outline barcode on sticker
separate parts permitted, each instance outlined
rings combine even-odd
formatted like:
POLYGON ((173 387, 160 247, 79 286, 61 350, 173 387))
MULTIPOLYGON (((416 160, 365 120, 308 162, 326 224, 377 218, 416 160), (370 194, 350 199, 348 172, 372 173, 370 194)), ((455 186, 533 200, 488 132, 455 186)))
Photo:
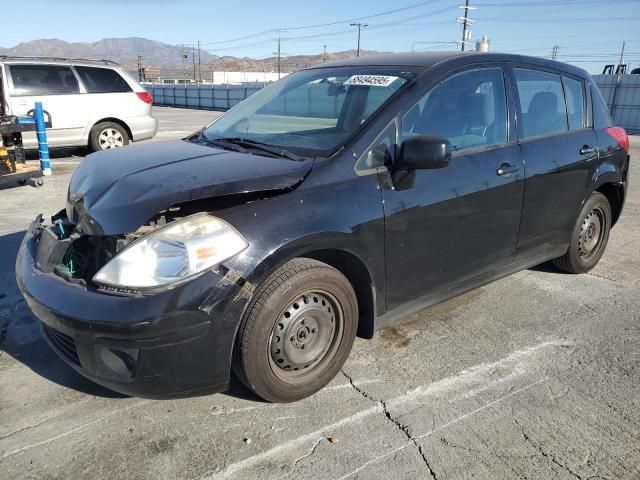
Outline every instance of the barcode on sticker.
POLYGON ((354 75, 346 80, 342 85, 349 85, 372 86, 387 87, 399 78, 396 76, 374 75, 354 75))

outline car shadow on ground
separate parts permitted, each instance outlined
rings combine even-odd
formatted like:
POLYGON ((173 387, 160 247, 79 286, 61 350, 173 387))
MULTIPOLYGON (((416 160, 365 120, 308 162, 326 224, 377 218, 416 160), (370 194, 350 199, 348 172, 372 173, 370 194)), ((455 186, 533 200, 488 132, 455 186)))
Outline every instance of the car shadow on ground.
MULTIPOLYGON (((50 149, 50 155, 51 159, 56 159, 72 157, 85 157, 90 153, 87 147, 55 147, 50 149)), ((39 152, 37 148, 35 149, 30 148, 24 150, 25 154, 25 158, 28 160, 39 160, 39 152)))
POLYGON ((553 265, 554 264, 550 261, 543 263, 529 268, 528 270, 533 271, 544 273, 563 275, 567 275, 567 273, 561 271, 553 265))
MULTIPOLYGON (((15 278, 15 259, 25 231, 0 236, 0 308, 0 356, 4 354, 10 356, 44 378, 61 386, 94 396, 108 398, 127 398, 127 396, 101 386, 82 376, 64 362, 48 345, 41 332, 40 322, 31 312, 19 291, 15 278)), ((263 401, 243 385, 232 372, 229 389, 224 394, 232 397, 254 401, 263 401)))

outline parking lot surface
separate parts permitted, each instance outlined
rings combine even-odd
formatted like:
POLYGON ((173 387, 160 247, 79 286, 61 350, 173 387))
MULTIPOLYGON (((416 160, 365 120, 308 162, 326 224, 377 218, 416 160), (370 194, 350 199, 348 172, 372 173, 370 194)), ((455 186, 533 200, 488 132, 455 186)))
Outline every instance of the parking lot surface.
MULTIPOLYGON (((40 336, 38 324, 19 295, 13 271, 16 251, 25 229, 38 213, 52 214, 63 207, 68 181, 83 152, 58 152, 53 162, 54 174, 42 188, 22 187, 0 192, 0 478, 108 478, 271 479, 282 478, 371 479, 460 478, 611 479, 640 478, 640 188, 640 168, 634 158, 640 158, 640 137, 632 141, 631 185, 624 213, 611 235, 607 251, 597 268, 587 275, 562 275, 547 264, 519 273, 412 316, 376 334, 372 341, 358 340, 341 374, 326 388, 310 398, 293 404, 270 404, 260 401, 234 379, 229 393, 163 402, 124 397, 87 381, 58 359, 40 336)), ((155 141, 182 137, 213 119, 217 112, 155 108, 161 129, 155 141)))

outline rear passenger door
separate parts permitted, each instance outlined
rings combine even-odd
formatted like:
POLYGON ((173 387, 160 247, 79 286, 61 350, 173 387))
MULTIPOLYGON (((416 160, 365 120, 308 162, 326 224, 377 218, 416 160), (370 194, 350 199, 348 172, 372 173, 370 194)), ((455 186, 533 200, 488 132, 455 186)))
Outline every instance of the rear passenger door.
MULTIPOLYGON (((82 138, 86 129, 89 113, 88 105, 84 101, 78 80, 72 68, 66 65, 20 64, 8 64, 10 97, 9 106, 12 114, 18 116, 24 116, 34 109, 34 104, 38 101, 42 102, 44 110, 50 114, 51 126, 47 132, 50 145, 55 146, 82 144, 82 138)), ((26 147, 32 147, 37 144, 35 133, 28 133, 23 136, 23 140, 26 147)))
POLYGON ((90 124, 85 136, 88 138, 90 128, 98 122, 107 118, 113 118, 121 120, 128 124, 128 119, 138 116, 149 115, 151 109, 150 105, 137 99, 135 93, 130 85, 117 70, 111 68, 75 65, 75 67, 86 91, 86 101, 91 107, 90 124))
POLYGON ((597 166, 597 143, 589 115, 590 103, 587 98, 584 81, 577 77, 535 67, 515 65, 511 71, 517 92, 518 136, 526 167, 526 176, 521 228, 518 243, 518 260, 562 254, 569 241, 570 234, 582 203, 591 187, 597 166))

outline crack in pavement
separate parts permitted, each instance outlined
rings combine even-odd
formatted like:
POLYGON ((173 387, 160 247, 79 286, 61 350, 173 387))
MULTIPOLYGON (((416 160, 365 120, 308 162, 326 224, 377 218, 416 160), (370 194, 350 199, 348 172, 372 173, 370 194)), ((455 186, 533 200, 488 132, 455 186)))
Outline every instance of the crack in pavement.
POLYGON ((431 466, 423 447, 414 436, 410 433, 408 425, 404 424, 394 417, 389 411, 385 401, 380 399, 376 399, 371 396, 363 389, 357 386, 351 377, 346 373, 344 369, 340 369, 342 374, 346 378, 353 389, 366 399, 377 403, 382 407, 382 411, 387 419, 391 422, 401 431, 402 431, 407 438, 416 448, 431 476, 435 480, 439 480, 431 466))
POLYGON ((324 439, 320 438, 315 443, 309 451, 309 452, 295 459, 289 474, 291 474, 295 471, 297 467, 299 462, 313 455, 320 444, 324 439))
MULTIPOLYGON (((12 436, 20 433, 24 431, 36 428, 51 420, 51 418, 46 419, 34 424, 25 426, 15 430, 2 434, 0 434, 0 440, 2 440, 8 438, 12 436)), ((0 354, 1 356, 1 351, 0 354)))
POLYGON ((542 447, 542 446, 535 443, 525 431, 522 425, 518 421, 514 415, 513 419, 516 425, 519 427, 524 440, 537 450, 543 457, 564 470, 574 477, 580 480, 583 480, 583 477, 576 473, 571 469, 567 466, 561 463, 556 459, 554 455, 546 452, 542 447))

